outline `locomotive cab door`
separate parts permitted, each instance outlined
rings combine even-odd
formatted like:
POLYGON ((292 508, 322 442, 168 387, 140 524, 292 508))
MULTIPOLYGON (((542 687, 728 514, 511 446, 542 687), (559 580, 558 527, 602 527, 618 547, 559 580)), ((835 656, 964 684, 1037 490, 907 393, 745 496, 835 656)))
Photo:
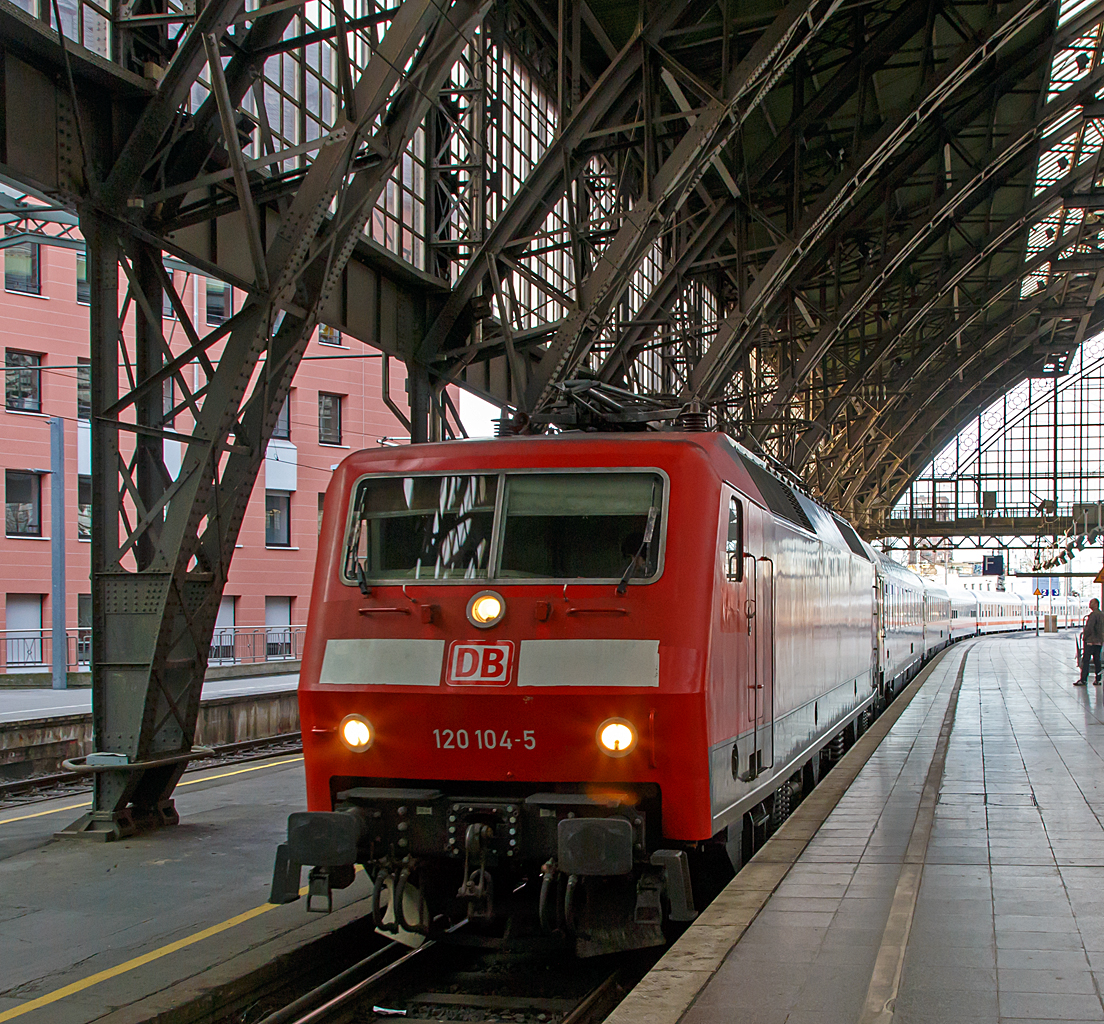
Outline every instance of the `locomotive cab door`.
MULTIPOLYGON (((760 528, 749 532, 744 513, 744 502, 733 496, 730 500, 729 527, 727 550, 729 581, 742 583, 747 637, 742 673, 750 735, 736 746, 733 771, 742 781, 751 781, 773 766, 774 757, 775 599, 775 565, 772 559, 756 550, 761 548, 761 522, 754 524, 760 528), (760 543, 750 542, 749 534, 760 539, 760 543)), ((749 515, 756 515, 760 511, 751 505, 749 515)))

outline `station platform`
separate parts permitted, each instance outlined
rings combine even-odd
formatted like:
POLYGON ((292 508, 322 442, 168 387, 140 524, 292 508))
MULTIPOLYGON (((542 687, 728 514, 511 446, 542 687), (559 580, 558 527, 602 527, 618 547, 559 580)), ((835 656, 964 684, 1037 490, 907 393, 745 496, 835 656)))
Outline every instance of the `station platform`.
POLYGON ((110 844, 52 841, 54 831, 76 818, 87 805, 87 795, 0 809, 0 1022, 17 1020, 22 1024, 127 1024, 154 1019, 299 950, 305 945, 367 914, 372 889, 361 873, 350 888, 334 893, 334 914, 307 914, 303 901, 282 906, 267 904, 275 846, 285 838, 287 814, 305 806, 305 783, 301 754, 189 774, 174 793, 182 821, 177 827, 110 844))
MULTIPOLYGON (((967 1024, 1053 1020, 1104 1022, 1104 764, 1104 695, 1100 687, 1074 687, 1073 633, 1038 637, 1024 634, 967 641, 943 653, 898 698, 609 1018, 610 1024, 967 1024)), ((305 805, 302 758, 289 756, 190 774, 176 791, 181 825, 109 845, 51 842, 54 831, 81 813, 88 798, 40 802, 0 811, 0 1023, 127 1024, 170 1016, 180 1006, 367 914, 370 889, 364 876, 336 895, 334 915, 306 914, 303 902, 275 908, 266 903, 273 855, 288 813, 305 805)))
MULTIPOLYGON (((61 690, 6 687, 0 690, 0 723, 13 723, 47 718, 92 713, 92 697, 90 688, 72 688, 61 690)), ((267 673, 237 678, 206 679, 202 688, 201 699, 206 700, 228 697, 275 693, 296 689, 298 684, 298 670, 290 672, 273 669, 267 673)))
POLYGON ((1048 636, 1023 634, 967 641, 943 653, 910 685, 609 1018, 609 1024, 1022 1024, 1035 1021, 1104 1021, 1104 695, 1100 686, 1075 687, 1074 632, 1048 636))

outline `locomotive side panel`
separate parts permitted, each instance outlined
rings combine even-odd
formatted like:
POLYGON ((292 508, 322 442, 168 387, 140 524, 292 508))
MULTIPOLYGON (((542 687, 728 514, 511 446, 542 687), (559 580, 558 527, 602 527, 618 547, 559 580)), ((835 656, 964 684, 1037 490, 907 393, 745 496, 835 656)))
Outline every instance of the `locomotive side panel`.
POLYGON ((725 596, 715 617, 714 654, 709 681, 711 719, 710 782, 714 830, 731 824, 782 780, 789 777, 855 713, 874 698, 871 632, 873 565, 844 546, 797 527, 749 499, 745 503, 745 544, 744 577, 741 583, 718 582, 725 596))

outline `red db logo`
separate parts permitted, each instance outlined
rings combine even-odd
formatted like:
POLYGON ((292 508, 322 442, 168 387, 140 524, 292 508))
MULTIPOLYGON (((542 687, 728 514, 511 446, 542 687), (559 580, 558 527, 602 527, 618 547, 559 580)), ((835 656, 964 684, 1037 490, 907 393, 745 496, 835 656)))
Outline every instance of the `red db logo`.
POLYGON ((450 644, 445 677, 446 684, 455 686, 462 685, 503 686, 509 683, 513 667, 514 643, 510 641, 455 641, 450 644))

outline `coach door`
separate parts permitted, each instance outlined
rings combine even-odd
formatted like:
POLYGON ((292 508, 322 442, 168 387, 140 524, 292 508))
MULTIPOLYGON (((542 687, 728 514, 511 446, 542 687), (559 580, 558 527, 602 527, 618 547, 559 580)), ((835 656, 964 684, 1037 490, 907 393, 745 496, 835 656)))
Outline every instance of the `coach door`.
MULTIPOLYGON (((744 524, 742 503, 736 498, 731 501, 729 558, 731 567, 734 553, 742 562, 745 599, 745 617, 747 625, 747 656, 744 661, 748 716, 752 734, 750 744, 743 751, 740 777, 746 780, 754 779, 762 772, 773 767, 774 715, 773 710, 775 667, 775 564, 771 558, 754 550, 762 547, 762 521, 754 523, 757 529, 744 530, 752 523, 744 524), (741 537, 739 551, 734 551, 733 535, 741 537)), ((749 510, 751 516, 759 517, 759 510, 752 505, 749 510)))

